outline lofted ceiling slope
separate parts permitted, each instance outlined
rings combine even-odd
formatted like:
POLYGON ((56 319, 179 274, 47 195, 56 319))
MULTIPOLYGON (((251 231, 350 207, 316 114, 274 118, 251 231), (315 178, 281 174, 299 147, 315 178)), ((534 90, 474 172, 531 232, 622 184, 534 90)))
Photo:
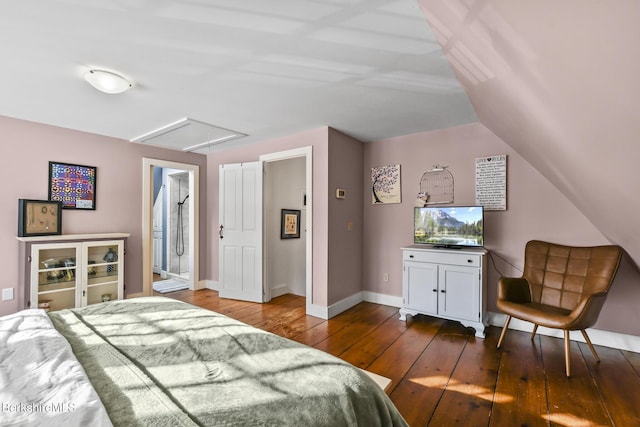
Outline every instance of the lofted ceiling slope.
POLYGON ((634 0, 596 1, 564 0, 515 1, 509 0, 418 0, 460 82, 464 87, 481 122, 527 160, 576 205, 601 233, 614 243, 619 244, 631 255, 636 265, 640 265, 640 228, 634 214, 640 211, 640 198, 637 193, 640 182, 640 171, 638 167, 640 124, 640 25, 640 2, 634 0))

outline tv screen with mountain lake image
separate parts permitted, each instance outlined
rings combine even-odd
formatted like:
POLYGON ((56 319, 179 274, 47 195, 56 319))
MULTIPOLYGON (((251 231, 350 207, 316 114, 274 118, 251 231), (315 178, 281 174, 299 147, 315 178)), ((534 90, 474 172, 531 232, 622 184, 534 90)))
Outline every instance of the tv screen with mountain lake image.
POLYGON ((456 207, 414 207, 414 244, 429 244, 439 247, 476 247, 483 246, 483 206, 460 206, 456 207))

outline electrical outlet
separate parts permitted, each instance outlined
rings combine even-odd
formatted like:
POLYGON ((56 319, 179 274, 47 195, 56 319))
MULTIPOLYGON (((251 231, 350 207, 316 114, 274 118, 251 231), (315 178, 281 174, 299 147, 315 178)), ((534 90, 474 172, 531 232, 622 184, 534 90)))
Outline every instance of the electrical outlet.
POLYGON ((383 280, 384 282, 388 282, 389 280, 389 273, 384 273, 383 276, 383 280))

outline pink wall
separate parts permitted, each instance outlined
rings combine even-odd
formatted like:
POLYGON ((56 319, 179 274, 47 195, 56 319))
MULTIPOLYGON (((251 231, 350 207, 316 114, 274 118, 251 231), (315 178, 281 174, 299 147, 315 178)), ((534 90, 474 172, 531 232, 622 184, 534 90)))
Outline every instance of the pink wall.
MULTIPOLYGON (((503 154, 508 155, 508 209, 504 211, 488 211, 485 216, 485 245, 490 251, 493 259, 489 260, 488 299, 489 310, 496 312, 495 302, 497 281, 500 276, 495 267, 506 275, 520 276, 523 263, 523 251, 525 243, 532 238, 567 244, 586 245, 609 244, 609 242, 561 192, 516 152, 480 123, 455 128, 394 138, 365 145, 363 177, 365 181, 364 192, 364 282, 366 290, 391 295, 402 296, 402 276, 401 247, 412 243, 412 212, 422 174, 436 164, 447 165, 454 178, 455 205, 475 204, 475 158, 503 154), (390 205, 372 205, 369 191, 370 167, 401 163, 402 203, 390 205), (389 283, 383 282, 383 273, 390 273, 389 283)), ((637 287, 638 273, 625 261, 603 310, 597 328, 640 336, 640 324, 628 321, 635 316, 636 304, 631 301, 640 301, 640 291, 637 287)))
MULTIPOLYGON (((125 279, 128 294, 142 291, 142 203, 142 158, 146 157, 200 165, 201 218, 206 218, 207 193, 206 188, 207 164, 204 155, 154 148, 117 139, 0 116, 0 157, 3 161, 0 176, 3 203, 0 208, 0 258, 5 268, 0 288, 13 288, 17 296, 19 244, 17 238, 18 198, 48 199, 48 161, 56 161, 97 166, 96 211, 63 210, 63 234, 107 232, 127 232, 132 234, 127 243, 125 279)), ((9 301, 0 301, 0 315, 16 312, 18 306, 17 299, 9 301)), ((204 239, 201 243, 201 266, 206 260, 205 243, 204 239)), ((204 222, 201 226, 201 232, 207 231, 204 222)))
POLYGON ((329 204, 329 240, 328 297, 330 305, 355 294, 363 290, 362 272, 363 264, 362 248, 363 236, 363 228, 362 191, 363 185, 362 175, 364 144, 331 128, 329 135, 329 173, 328 182, 329 204), (337 199, 334 192, 338 188, 344 189, 347 196, 343 199, 337 199))

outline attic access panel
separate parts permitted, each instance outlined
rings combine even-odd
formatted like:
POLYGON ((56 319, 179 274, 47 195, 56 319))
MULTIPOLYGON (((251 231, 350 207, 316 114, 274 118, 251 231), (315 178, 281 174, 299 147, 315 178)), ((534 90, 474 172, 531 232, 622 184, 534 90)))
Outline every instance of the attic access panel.
POLYGON ((246 134, 219 127, 200 121, 188 118, 184 118, 175 122, 132 139, 130 141, 166 148, 184 151, 192 151, 231 140, 240 138, 246 136, 246 134))

